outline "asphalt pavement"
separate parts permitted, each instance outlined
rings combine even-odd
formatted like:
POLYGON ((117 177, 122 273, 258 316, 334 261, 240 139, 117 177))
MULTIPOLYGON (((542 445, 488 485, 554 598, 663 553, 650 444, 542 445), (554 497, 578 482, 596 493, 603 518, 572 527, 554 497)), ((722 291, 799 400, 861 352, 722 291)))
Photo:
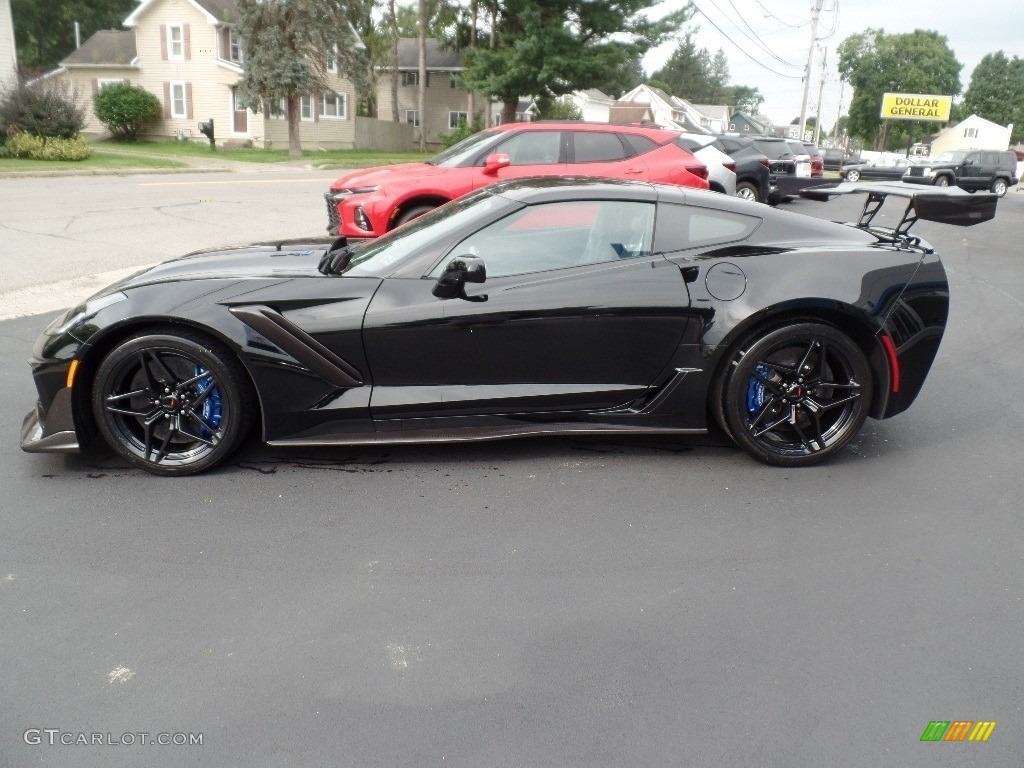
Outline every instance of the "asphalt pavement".
MULTIPOLYGON (((129 468, 107 450, 72 458, 21 453, 17 431, 35 396, 25 359, 50 313, 0 322, 0 690, 0 766, 469 766, 852 766, 1021 766, 1024 762, 1022 639, 1024 632, 1023 448, 1024 196, 1010 193, 993 222, 967 230, 923 222, 915 228, 942 252, 952 286, 952 319, 929 379, 912 410, 886 422, 869 421, 860 437, 830 464, 798 471, 761 466, 714 436, 698 439, 532 439, 488 444, 286 451, 249 442, 225 467, 198 477, 163 480, 129 468), (933 721, 997 721, 985 743, 921 743, 922 732, 933 721)), ((190 222, 169 223, 152 260, 211 225, 193 204, 190 222)), ((853 202, 795 202, 790 209, 839 220, 855 216, 853 202)), ((70 244, 39 261, 59 271, 79 241, 69 234, 70 244)), ((127 216, 105 236, 145 241, 127 216)), ((306 192, 318 228, 323 205, 315 183, 306 192)), ((94 180, 60 180, 73 201, 94 180)), ((126 185, 124 195, 141 200, 143 191, 126 185)))

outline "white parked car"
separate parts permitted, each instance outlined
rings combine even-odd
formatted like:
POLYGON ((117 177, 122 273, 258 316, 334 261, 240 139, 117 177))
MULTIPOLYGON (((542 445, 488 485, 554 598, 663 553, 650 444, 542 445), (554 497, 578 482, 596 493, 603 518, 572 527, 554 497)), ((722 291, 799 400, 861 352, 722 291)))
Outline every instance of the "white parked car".
POLYGON ((711 190, 730 195, 736 195, 736 164, 730 156, 711 145, 715 140, 715 136, 699 134, 682 133, 677 141, 680 147, 689 151, 704 163, 708 169, 708 180, 711 190))

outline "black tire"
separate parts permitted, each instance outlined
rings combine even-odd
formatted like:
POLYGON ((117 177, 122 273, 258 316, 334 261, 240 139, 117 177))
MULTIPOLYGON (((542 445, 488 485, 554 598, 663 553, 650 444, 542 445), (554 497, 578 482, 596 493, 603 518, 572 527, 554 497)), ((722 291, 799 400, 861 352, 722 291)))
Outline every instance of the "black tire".
POLYGON ((1004 197, 1008 190, 1008 183, 1003 179, 996 179, 993 183, 990 191, 1000 197, 1004 197))
POLYGON ((251 429, 256 413, 255 396, 244 368, 226 345, 185 329, 150 330, 129 338, 107 353, 93 379, 92 408, 100 432, 113 450, 132 464, 158 475, 174 476, 194 474, 209 469, 231 454, 251 429))
POLYGON ((732 352, 724 370, 724 385, 711 395, 718 398, 713 411, 728 435, 751 456, 770 464, 793 467, 812 465, 825 460, 843 448, 859 431, 868 413, 872 392, 871 370, 863 352, 851 339, 834 327, 817 323, 796 323, 756 334, 732 352))
POLYGON ((760 197, 757 186, 749 182, 742 182, 736 185, 736 195, 737 197, 755 202, 760 202, 760 197))
POLYGON ((411 207, 400 214, 397 218, 394 226, 395 228, 421 216, 438 207, 435 205, 420 205, 411 207))
POLYGON ((859 181, 861 173, 857 170, 851 170, 847 172, 846 181, 851 182, 855 182, 859 181))
POLYGON ((948 176, 944 175, 939 175, 935 180, 934 185, 940 187, 946 187, 950 186, 950 181, 948 176))

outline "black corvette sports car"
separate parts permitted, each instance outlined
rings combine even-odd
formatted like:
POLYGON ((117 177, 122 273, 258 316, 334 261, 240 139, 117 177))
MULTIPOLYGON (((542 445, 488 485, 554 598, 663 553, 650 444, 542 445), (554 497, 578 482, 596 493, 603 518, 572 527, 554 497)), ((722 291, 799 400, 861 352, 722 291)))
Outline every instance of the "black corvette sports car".
POLYGON ((738 445, 762 461, 791 466, 815 463, 835 453, 857 433, 866 417, 889 418, 911 406, 937 351, 947 318, 949 286, 939 258, 928 244, 907 232, 918 217, 968 226, 993 217, 996 197, 898 184, 848 185, 810 190, 818 198, 855 191, 869 195, 857 225, 833 223, 717 195, 674 187, 590 179, 531 179, 499 184, 454 201, 368 244, 290 243, 197 253, 164 263, 110 286, 54 321, 35 344, 32 365, 40 401, 23 422, 22 447, 29 451, 77 451, 101 435, 125 460, 157 474, 197 473, 224 460, 255 424, 272 446, 314 446, 476 440, 543 434, 702 434, 713 418, 738 445), (907 211, 894 229, 874 226, 875 213, 890 194, 904 198, 907 211))

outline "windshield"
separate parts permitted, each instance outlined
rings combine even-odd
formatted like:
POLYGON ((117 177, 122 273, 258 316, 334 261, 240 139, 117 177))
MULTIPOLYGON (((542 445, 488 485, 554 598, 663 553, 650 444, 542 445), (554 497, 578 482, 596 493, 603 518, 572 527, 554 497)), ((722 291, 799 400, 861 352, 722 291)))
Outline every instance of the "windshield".
POLYGON ((959 163, 967 156, 968 152, 960 150, 955 150, 953 151, 947 151, 940 154, 935 160, 939 162, 959 163))
POLYGON ((496 137, 495 131, 481 131, 470 136, 437 155, 428 162, 432 165, 448 167, 459 167, 483 148, 487 141, 496 137))
POLYGON ((769 158, 773 160, 777 160, 787 155, 791 155, 792 153, 788 145, 784 142, 778 142, 772 141, 760 142, 755 140, 755 145, 769 158))
POLYGON ((383 276, 395 270, 405 261, 421 252, 422 248, 457 230, 474 219, 507 204, 506 200, 484 189, 460 198, 417 218, 356 251, 343 274, 353 276, 383 276))

